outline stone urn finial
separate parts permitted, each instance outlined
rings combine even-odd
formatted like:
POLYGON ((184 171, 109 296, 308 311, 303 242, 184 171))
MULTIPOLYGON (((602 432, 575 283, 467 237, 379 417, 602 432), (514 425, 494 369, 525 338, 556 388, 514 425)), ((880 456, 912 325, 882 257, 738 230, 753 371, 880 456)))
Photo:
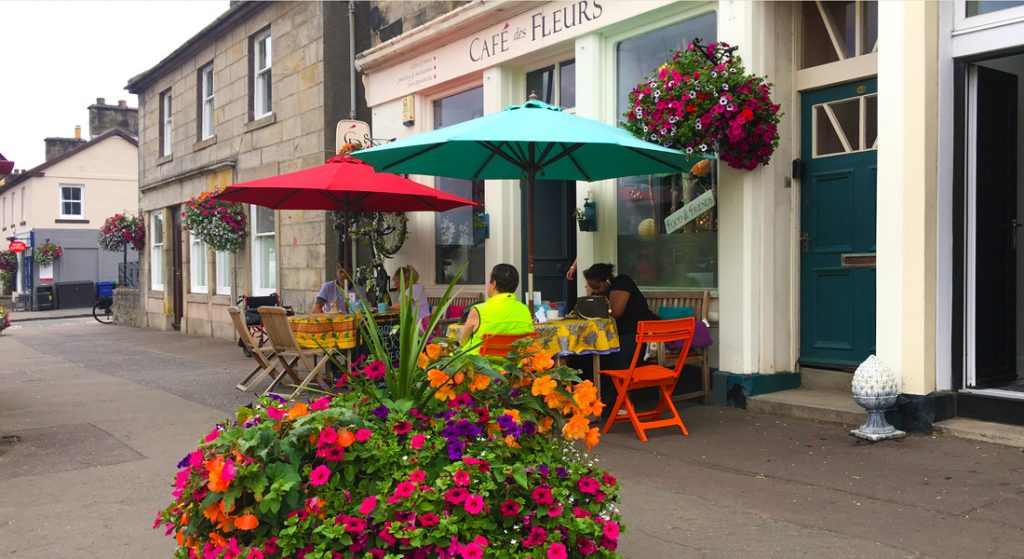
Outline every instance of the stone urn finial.
POLYGON ((874 355, 870 355, 857 369, 852 380, 852 396, 856 403, 867 410, 868 418, 864 425, 850 432, 852 436, 872 441, 900 438, 906 436, 905 432, 896 429, 885 419, 884 412, 894 405, 899 395, 899 389, 895 375, 889 367, 874 355))

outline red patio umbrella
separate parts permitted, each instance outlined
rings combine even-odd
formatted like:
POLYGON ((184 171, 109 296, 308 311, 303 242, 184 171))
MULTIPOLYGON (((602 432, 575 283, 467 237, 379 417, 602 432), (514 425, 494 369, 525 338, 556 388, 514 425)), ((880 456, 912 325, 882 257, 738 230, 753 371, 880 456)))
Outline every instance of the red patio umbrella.
POLYGON ((459 207, 476 205, 473 202, 415 182, 394 174, 376 172, 370 164, 348 157, 332 157, 323 165, 290 173, 231 185, 214 197, 224 200, 254 204, 275 209, 313 209, 334 210, 351 213, 369 212, 444 211, 459 207))

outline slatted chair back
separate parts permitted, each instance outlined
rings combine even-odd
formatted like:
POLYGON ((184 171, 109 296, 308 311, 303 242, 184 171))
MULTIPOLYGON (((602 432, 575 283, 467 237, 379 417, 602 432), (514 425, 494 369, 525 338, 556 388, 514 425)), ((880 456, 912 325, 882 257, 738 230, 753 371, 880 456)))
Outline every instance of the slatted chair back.
POLYGON ((251 351, 258 347, 249 330, 246 324, 244 315, 238 307, 234 306, 229 306, 228 311, 233 324, 239 337, 246 348, 251 351))
POLYGON ((276 381, 278 376, 282 374, 274 363, 274 351, 268 348, 263 348, 256 344, 246 324, 242 311, 237 306, 229 306, 228 311, 234 326, 243 344, 256 362, 255 368, 246 375, 236 386, 237 390, 246 391, 268 375, 276 381))
POLYGON ((300 346, 288 321, 286 308, 278 307, 271 307, 265 306, 258 309, 263 324, 276 355, 285 372, 294 378, 298 375, 295 365, 301 364, 307 373, 290 398, 294 399, 307 385, 315 379, 324 380, 321 375, 330 360, 322 358, 319 363, 315 363, 313 357, 323 355, 324 351, 317 349, 307 349, 300 346))
POLYGON ((638 322, 636 339, 637 345, 629 368, 635 369, 637 363, 641 358, 640 354, 644 344, 651 343, 663 344, 669 342, 682 341, 683 345, 675 365, 672 369, 674 376, 678 377, 688 354, 691 346, 695 329, 695 321, 693 317, 670 320, 651 320, 638 322))
POLYGON ((515 342, 527 338, 537 338, 537 332, 530 332, 521 334, 484 334, 479 352, 480 356, 486 356, 507 357, 514 349, 515 342))

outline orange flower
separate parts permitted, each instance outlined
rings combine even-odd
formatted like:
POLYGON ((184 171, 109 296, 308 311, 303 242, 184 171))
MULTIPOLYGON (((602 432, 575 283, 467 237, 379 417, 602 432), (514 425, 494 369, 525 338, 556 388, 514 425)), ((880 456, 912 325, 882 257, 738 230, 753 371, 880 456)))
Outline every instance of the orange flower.
POLYGON ((179 531, 175 535, 175 539, 179 546, 183 546, 184 544, 185 538, 184 533, 179 531))
POLYGON ((486 431, 489 435, 496 436, 500 436, 502 431, 500 426, 496 422, 491 422, 486 426, 486 431))
POLYGON ((228 543, 222 535, 216 532, 211 532, 209 535, 210 540, 216 545, 220 547, 226 547, 228 543))
POLYGON ((427 373, 427 377, 432 387, 439 387, 445 384, 449 381, 451 377, 449 375, 438 369, 432 369, 427 373))
POLYGON ((456 385, 460 384, 464 381, 465 377, 464 373, 461 371, 457 371, 454 377, 454 381, 456 385))
POLYGON ((537 371, 544 371, 554 367, 554 362, 550 355, 542 351, 532 356, 532 368, 537 371))
POLYGON ((538 433, 546 433, 552 428, 554 421, 553 417, 548 416, 541 419, 538 425, 538 433))
POLYGON ((221 502, 215 502, 204 509, 203 515, 213 523, 215 523, 222 518, 224 514, 219 506, 221 502))
POLYGON ((547 406, 551 409, 562 409, 565 405, 567 403, 567 399, 560 393, 556 391, 551 391, 549 394, 545 395, 545 402, 547 406))
POLYGON ((289 411, 286 418, 294 420, 298 418, 304 416, 308 415, 308 405, 304 403, 296 403, 289 411))
POLYGON ((600 430, 596 427, 592 427, 585 436, 585 440, 587 452, 590 452, 592 448, 598 444, 600 440, 600 430))
POLYGON ((535 379, 532 384, 531 393, 535 396, 547 396, 553 392, 557 384, 551 377, 551 375, 544 375, 535 379))
POLYGON ((508 435, 503 439, 506 445, 511 448, 519 448, 520 446, 512 435, 508 435))
POLYGON ((436 360, 441 354, 441 348, 437 345, 432 343, 427 345, 425 349, 427 357, 432 360, 436 360))
POLYGON ((491 379, 488 375, 480 374, 474 377, 469 387, 472 392, 475 392, 486 389, 489 386, 491 379))
POLYGON ((252 514, 246 514, 238 517, 234 520, 235 527, 240 530, 251 530, 256 528, 259 524, 258 518, 252 514))
POLYGON ((210 491, 219 492, 225 492, 228 488, 230 484, 230 480, 226 480, 222 478, 222 472, 225 462, 223 457, 218 457, 205 462, 205 466, 208 472, 209 478, 207 487, 210 491))
POLYGON ((503 413, 511 416, 513 420, 517 423, 521 423, 520 411, 516 409, 503 409, 503 413))
POLYGON ((425 353, 421 353, 417 361, 417 367, 422 368, 420 369, 426 368, 429 363, 429 359, 425 353))
POLYGON ((562 432, 565 438, 569 440, 578 440, 584 438, 587 433, 590 426, 587 418, 582 414, 574 414, 563 428, 562 432))
POLYGON ((444 401, 449 400, 453 400, 457 397, 450 385, 444 385, 435 392, 434 397, 439 400, 444 401))
POLYGON ((336 442, 337 446, 342 448, 346 448, 355 442, 355 435, 351 432, 347 430, 343 430, 338 433, 338 437, 336 442))

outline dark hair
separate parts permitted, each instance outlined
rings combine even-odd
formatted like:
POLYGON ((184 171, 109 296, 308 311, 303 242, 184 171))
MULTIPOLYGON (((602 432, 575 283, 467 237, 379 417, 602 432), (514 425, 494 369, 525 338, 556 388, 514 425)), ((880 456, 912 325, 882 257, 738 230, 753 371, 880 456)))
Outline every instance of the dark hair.
POLYGON ((515 291, 519 285, 519 274, 515 267, 509 264, 498 264, 493 267, 490 275, 490 279, 495 282, 497 290, 501 293, 510 293, 515 291))
POLYGON ((612 264, 604 263, 598 263, 591 266, 582 272, 586 280, 606 280, 611 281, 614 277, 614 268, 612 264))

